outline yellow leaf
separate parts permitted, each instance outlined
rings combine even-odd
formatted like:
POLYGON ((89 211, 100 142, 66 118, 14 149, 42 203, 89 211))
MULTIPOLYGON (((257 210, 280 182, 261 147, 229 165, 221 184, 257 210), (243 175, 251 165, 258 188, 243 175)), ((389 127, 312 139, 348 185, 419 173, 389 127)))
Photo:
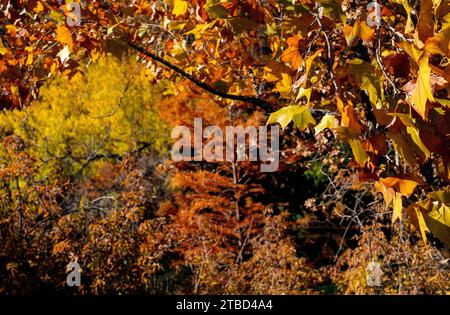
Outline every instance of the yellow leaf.
POLYGON ((375 30, 371 28, 367 25, 365 21, 361 21, 358 19, 353 26, 345 25, 343 30, 348 46, 352 47, 357 44, 358 39, 362 39, 364 43, 369 43, 373 41, 375 34, 375 30))
POLYGON ((362 167, 364 167, 365 164, 368 160, 369 159, 364 149, 363 148, 361 143, 359 139, 352 139, 348 141, 352 149, 353 154, 357 163, 362 167))
POLYGON ((305 97, 306 95, 307 101, 308 104, 310 101, 312 90, 311 86, 310 88, 308 88, 300 87, 300 88, 297 95, 295 100, 297 101, 301 99, 304 95, 305 97))
POLYGON ((432 54, 441 54, 442 56, 446 56, 449 54, 450 50, 450 25, 448 25, 440 31, 437 35, 431 38, 428 38, 425 44, 425 49, 432 54))
POLYGON ((294 121, 294 125, 298 128, 302 130, 308 127, 309 124, 315 124, 315 120, 311 115, 307 106, 294 105, 292 106, 288 106, 281 109, 271 114, 268 119, 267 124, 279 123, 283 129, 292 121, 294 121))
POLYGON ((33 10, 35 13, 39 13, 43 11, 44 9, 44 8, 41 2, 37 2, 36 7, 33 8, 33 10))
POLYGON ((323 116, 320 122, 315 128, 315 133, 316 135, 320 133, 322 131, 327 128, 330 129, 335 129, 333 128, 337 127, 338 123, 337 119, 332 115, 331 114, 327 114, 323 116))
POLYGON ((405 34, 407 34, 411 33, 414 29, 414 23, 413 23, 411 15, 413 8, 409 5, 408 0, 402 0, 402 4, 407 14, 407 21, 405 27, 405 34))
POLYGON ((174 0, 174 7, 172 11, 173 14, 177 16, 186 14, 188 6, 187 3, 187 1, 183 0, 174 0))
POLYGON ((292 85, 292 78, 289 74, 283 73, 280 75, 282 76, 282 80, 278 82, 273 90, 279 92, 281 96, 285 98, 289 98, 291 97, 292 85))
POLYGON ((31 65, 33 62, 33 47, 29 46, 31 47, 26 47, 25 49, 28 53, 26 63, 26 65, 31 65))
POLYGON ((412 43, 410 43, 405 41, 401 43, 401 46, 410 57, 414 60, 416 64, 419 64, 419 60, 423 53, 423 50, 421 50, 412 43))
POLYGON ((414 207, 415 213, 417 217, 418 224, 421 235, 425 244, 427 243, 426 232, 429 232, 429 230, 427 226, 422 213, 419 208, 420 207, 414 207))
POLYGON ((300 106, 299 108, 299 112, 294 114, 293 118, 294 126, 301 130, 303 130, 307 128, 310 124, 315 125, 315 121, 310 112, 308 107, 306 106, 300 106))
POLYGON ((440 204, 441 205, 435 204, 432 211, 429 212, 424 215, 424 219, 431 233, 449 246, 450 246, 450 207, 440 204))
POLYGON ((56 40, 61 44, 65 46, 66 45, 69 47, 70 51, 73 49, 73 42, 71 34, 69 29, 66 27, 62 25, 59 25, 56 30, 56 40))
POLYGON ((402 197, 400 193, 395 193, 393 201, 393 208, 392 223, 396 223, 394 222, 398 219, 402 220, 402 197))
POLYGON ((427 106, 427 100, 434 101, 433 94, 431 88, 431 70, 428 63, 429 62, 429 58, 427 54, 423 54, 419 61, 419 68, 417 80, 415 89, 412 96, 412 105, 415 110, 420 114, 423 119, 427 120, 428 113, 427 106))
POLYGON ((412 127, 407 127, 407 133, 410 134, 411 137, 415 144, 419 147, 421 151, 425 154, 426 158, 429 158, 431 154, 427 147, 424 144, 420 137, 418 128, 412 127))
POLYGON ((0 55, 3 55, 7 53, 8 51, 8 49, 4 47, 3 42, 0 38, 0 55))

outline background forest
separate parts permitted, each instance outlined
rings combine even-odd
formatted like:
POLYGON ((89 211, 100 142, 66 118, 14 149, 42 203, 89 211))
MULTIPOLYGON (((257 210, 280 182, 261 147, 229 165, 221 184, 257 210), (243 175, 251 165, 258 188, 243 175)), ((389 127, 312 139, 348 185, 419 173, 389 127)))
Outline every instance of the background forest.
POLYGON ((0 0, 0 295, 40 293, 89 294, 450 294, 450 0, 395 0, 377 1, 327 0, 156 0, 78 1, 0 0), (280 125, 280 162, 277 172, 260 172, 260 162, 236 161, 173 161, 171 131, 176 126, 194 127, 194 118, 202 118, 204 126, 249 126, 280 125), (68 262, 78 262, 82 269, 80 286, 69 287, 66 282, 68 262), (375 286, 370 280, 373 265, 381 267, 381 281, 375 286))

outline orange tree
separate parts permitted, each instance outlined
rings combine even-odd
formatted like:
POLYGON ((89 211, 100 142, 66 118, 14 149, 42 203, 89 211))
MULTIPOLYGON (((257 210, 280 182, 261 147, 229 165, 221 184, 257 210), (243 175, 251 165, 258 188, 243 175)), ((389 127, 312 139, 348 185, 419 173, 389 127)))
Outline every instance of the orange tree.
POLYGON ((1 22, 0 63, 1 82, 0 109, 22 108, 38 96, 40 86, 49 76, 62 74, 70 76, 80 71, 80 63, 106 52, 119 56, 130 50, 136 51, 144 58, 157 79, 176 73, 211 93, 228 100, 239 101, 268 115, 267 123, 278 123, 285 129, 292 120, 295 127, 307 131, 314 126, 316 135, 328 129, 352 151, 354 160, 350 165, 358 172, 360 181, 374 184, 374 190, 383 194, 387 210, 392 207, 392 221, 402 220, 405 213, 426 240, 427 230, 449 245, 450 197, 449 110, 450 0, 382 0, 381 19, 374 23, 373 12, 367 12, 368 1, 333 0, 243 0, 83 1, 74 2, 25 0, 7 1, 1 0, 1 22))

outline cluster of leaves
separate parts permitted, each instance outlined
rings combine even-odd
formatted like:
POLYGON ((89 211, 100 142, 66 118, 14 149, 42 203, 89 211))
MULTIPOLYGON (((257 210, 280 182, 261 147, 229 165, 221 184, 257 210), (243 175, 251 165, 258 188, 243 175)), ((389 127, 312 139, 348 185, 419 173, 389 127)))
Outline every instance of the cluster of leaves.
MULTIPOLYGON (((373 28, 366 20, 374 15, 366 11, 367 1, 338 0, 298 1, 217 0, 113 1, 77 2, 81 8, 79 18, 58 1, 30 1, 2 2, 2 36, 0 70, 2 74, 2 108, 16 108, 28 104, 48 76, 57 73, 72 75, 81 71, 79 64, 85 58, 96 59, 103 50, 119 55, 129 47, 175 71, 207 90, 225 98, 244 101, 268 111, 280 109, 270 115, 268 123, 278 122, 284 128, 292 121, 301 131, 315 125, 315 133, 331 128, 337 137, 350 145, 361 178, 382 183, 408 180, 421 188, 402 190, 399 185, 381 187, 381 192, 392 189, 395 198, 385 194, 386 205, 394 209, 393 221, 401 217, 402 205, 411 194, 421 200, 424 192, 444 188, 450 177, 448 134, 449 108, 449 1, 420 0, 413 4, 406 0, 390 0, 383 3, 380 23, 373 28), (65 24, 69 20, 80 22, 73 27, 65 24), (397 155, 407 164, 406 168, 399 165, 397 155), (323 117, 313 117, 312 113, 326 113, 323 117), (417 179, 423 174, 427 182, 417 179)), ((414 212, 422 234, 435 228, 425 223, 429 217, 448 227, 447 208, 438 208, 443 217, 425 207, 417 206, 414 212)), ((160 70, 153 69, 157 77, 163 76, 160 70)))

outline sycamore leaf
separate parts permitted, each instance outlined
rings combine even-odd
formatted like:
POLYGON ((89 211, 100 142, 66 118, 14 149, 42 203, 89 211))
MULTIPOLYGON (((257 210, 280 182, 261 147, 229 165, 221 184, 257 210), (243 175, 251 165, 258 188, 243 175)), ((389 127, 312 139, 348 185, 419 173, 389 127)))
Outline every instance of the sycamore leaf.
POLYGON ((420 232, 420 233, 425 244, 427 243, 427 241, 426 232, 430 232, 427 226, 423 215, 419 207, 414 207, 414 210, 417 217, 417 221, 420 232))
POLYGON ((401 46, 408 55, 414 60, 416 64, 419 64, 419 60, 420 58, 423 54, 423 50, 421 50, 416 46, 412 43, 410 43, 405 41, 401 43, 401 46))
POLYGON ((294 121, 294 125, 298 128, 302 130, 308 127, 309 124, 315 124, 315 121, 310 112, 308 106, 292 105, 283 108, 271 114, 270 115, 267 124, 279 123, 283 129, 292 121, 294 121))
POLYGON ((218 20, 219 19, 215 19, 210 22, 211 23, 203 24, 199 24, 189 31, 183 34, 183 35, 187 35, 192 34, 197 36, 201 34, 209 29, 213 28, 218 20))
POLYGON ((290 72, 290 68, 278 61, 272 60, 265 65, 264 70, 265 71, 264 75, 264 79, 268 82, 276 82, 282 79, 282 74, 285 73, 285 74, 290 72))
POLYGON ((281 60, 290 64, 294 70, 297 70, 302 64, 302 57, 299 45, 299 42, 303 39, 301 36, 295 35, 290 37, 287 40, 288 48, 285 50, 281 56, 281 60))
MULTIPOLYGON (((423 215, 423 219, 426 224, 427 229, 422 229, 425 231, 427 230, 443 242, 450 246, 450 190, 446 189, 445 190, 435 191, 428 194, 428 198, 411 205, 412 206, 419 209, 423 215)), ((414 213, 411 220, 416 226, 420 225, 414 213)))
POLYGON ((358 42, 359 39, 362 39, 364 43, 369 43, 373 41, 375 36, 375 29, 370 28, 365 22, 358 19, 353 26, 345 24, 343 31, 348 46, 351 47, 355 46, 358 42))
POLYGON ((393 200, 396 193, 393 188, 389 188, 385 186, 382 182, 379 181, 374 184, 374 189, 375 191, 383 194, 383 197, 387 206, 390 205, 393 200))
POLYGON ((249 31, 257 27, 257 23, 247 18, 238 16, 236 17, 229 18, 225 20, 225 26, 231 30, 233 34, 240 34, 244 32, 249 31))
POLYGON ((411 137, 414 142, 420 149, 425 155, 426 158, 428 159, 431 155, 430 151, 428 149, 425 145, 420 137, 419 132, 419 130, 415 127, 407 127, 407 132, 411 137))
POLYGON ((7 53, 8 51, 8 49, 4 47, 3 42, 0 38, 0 55, 3 55, 7 53))
POLYGON ((343 23, 347 22, 346 21, 346 17, 345 14, 342 9, 341 2, 342 4, 342 0, 318 0, 318 1, 323 8, 324 10, 324 15, 332 20, 339 20, 343 23))
POLYGON ((434 204, 433 210, 425 214, 424 215, 424 219, 431 233, 449 246, 450 246, 450 207, 440 204, 434 204))
POLYGON ((297 95, 295 100, 297 101, 301 99, 302 97, 306 96, 307 102, 308 104, 310 101, 312 91, 312 87, 308 88, 300 87, 300 88, 297 95))
POLYGON ((174 6, 172 12, 173 14, 177 16, 186 14, 188 6, 188 5, 187 1, 183 0, 174 0, 174 6))
POLYGON ((450 25, 449 25, 444 28, 435 36, 427 39, 425 45, 425 49, 432 54, 440 54, 443 56, 447 56, 450 52, 450 25))
POLYGON ((33 10, 35 13, 39 13, 45 10, 44 9, 44 8, 41 2, 37 2, 36 5, 37 6, 33 8, 33 10))
POLYGON ((227 17, 229 14, 228 10, 221 5, 220 1, 207 1, 204 7, 207 12, 209 17, 212 18, 219 18, 223 19, 227 17))
POLYGON ((401 0, 402 4, 407 14, 407 21, 405 27, 405 34, 408 34, 414 31, 414 23, 413 23, 411 15, 413 8, 409 5, 408 0, 401 0))
POLYGON ((442 105, 450 108, 450 100, 443 99, 439 99, 435 98, 435 101, 441 104, 442 105))
POLYGON ((415 155, 413 149, 408 142, 401 133, 392 132, 388 132, 387 135, 389 139, 391 139, 395 149, 403 159, 407 163, 411 166, 417 166, 417 163, 415 155))
POLYGON ((407 197, 411 196, 415 189, 420 183, 411 179, 406 179, 398 177, 386 177, 388 178, 383 178, 378 181, 383 184, 386 188, 392 188, 398 191, 403 195, 407 197))
POLYGON ((440 202, 446 205, 450 205, 450 190, 441 190, 439 191, 435 191, 428 194, 428 196, 429 198, 440 202))
POLYGON ((433 94, 431 88, 431 70, 429 64, 429 58, 427 54, 423 54, 419 61, 419 68, 417 80, 415 89, 412 96, 412 105, 415 110, 419 113, 424 120, 427 120, 428 113, 427 100, 434 101, 433 94))
POLYGON ((353 59, 348 62, 348 73, 359 86, 362 90, 366 90, 369 95, 370 103, 376 108, 380 108, 384 100, 384 92, 382 80, 382 76, 377 73, 376 68, 372 65, 360 59, 353 59))
MULTIPOLYGON (((306 59, 305 63, 304 72, 302 76, 293 84, 293 89, 298 89, 299 87, 303 87, 306 89, 311 70, 315 61, 320 54, 321 54, 323 50, 319 49, 312 55, 306 59)), ((302 96, 297 96, 297 100, 298 99, 302 96)), ((310 79, 311 84, 312 83, 312 79, 310 79)))
POLYGON ((281 96, 285 98, 289 98, 291 97, 292 87, 292 78, 289 74, 285 73, 282 73, 281 76, 282 76, 282 80, 276 83, 275 88, 274 87, 273 91, 279 92, 281 96))
POLYGON ((413 141, 425 155, 426 158, 429 158, 431 154, 427 147, 425 145, 420 137, 420 133, 413 120, 408 114, 404 114, 396 113, 392 115, 395 116, 399 117, 403 124, 405 125, 407 132, 411 137, 413 141))
POLYGON ((336 128, 338 124, 338 120, 332 115, 331 114, 327 114, 323 116, 320 122, 314 129, 315 129, 315 133, 316 135, 323 131, 324 129, 329 128, 327 129, 332 129, 336 128))
POLYGON ((398 219, 402 220, 402 195, 399 193, 395 193, 393 202, 393 206, 392 223, 396 223, 394 222, 398 219))
POLYGON ((73 40, 69 29, 66 27, 62 25, 59 25, 56 30, 56 39, 59 43, 63 45, 67 45, 71 51, 73 48, 73 40))
POLYGON ((361 141, 358 139, 352 139, 348 141, 352 149, 353 154, 357 163, 362 167, 364 167, 365 163, 367 162, 369 158, 362 146, 361 141))
POLYGON ((344 106, 342 113, 341 125, 349 128, 354 131, 357 135, 361 135, 362 127, 355 117, 354 112, 353 106, 351 102, 348 102, 348 104, 344 106))
POLYGON ((420 0, 420 6, 419 19, 418 19, 416 32, 419 39, 425 44, 426 39, 434 35, 434 19, 433 0, 420 0))
POLYGON ((293 116, 293 112, 291 106, 287 106, 275 112, 270 114, 267 124, 271 124, 278 123, 281 125, 282 129, 286 128, 287 126, 291 121, 293 116))
POLYGON ((301 109, 298 113, 294 114, 293 118, 294 126, 301 130, 303 130, 307 128, 310 124, 313 125, 316 123, 310 112, 308 107, 306 106, 301 106, 302 110, 301 109))

